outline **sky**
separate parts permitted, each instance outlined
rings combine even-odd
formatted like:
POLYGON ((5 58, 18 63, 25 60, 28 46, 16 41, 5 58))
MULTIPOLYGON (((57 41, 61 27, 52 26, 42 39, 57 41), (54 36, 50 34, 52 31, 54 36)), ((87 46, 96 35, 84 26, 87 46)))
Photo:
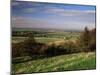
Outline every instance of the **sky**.
POLYGON ((96 11, 94 10, 96 10, 95 6, 83 5, 67 4, 50 3, 37 2, 33 2, 17 1, 12 1, 11 6, 11 17, 12 27, 15 28, 43 28, 48 29, 46 28, 55 29, 63 29, 70 30, 68 29, 75 30, 83 30, 86 26, 90 29, 94 28, 95 26, 95 18, 96 14, 95 16, 96 11))

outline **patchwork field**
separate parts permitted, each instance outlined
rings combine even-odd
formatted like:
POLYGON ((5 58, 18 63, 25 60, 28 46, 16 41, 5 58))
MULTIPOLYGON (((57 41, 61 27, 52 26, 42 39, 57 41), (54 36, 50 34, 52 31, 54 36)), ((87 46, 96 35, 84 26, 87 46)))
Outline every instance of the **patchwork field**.
MULTIPOLYGON (((96 59, 95 52, 90 52, 86 53, 80 53, 66 55, 68 54, 65 55, 63 55, 52 57, 44 58, 35 60, 31 60, 17 63, 13 63, 12 66, 12 70, 13 74, 16 73, 29 73, 40 72, 44 72, 59 71, 64 71, 79 70, 86 70, 95 69, 96 67, 96 59)), ((22 61, 22 60, 26 60, 30 58, 28 57, 22 57, 18 58, 12 60, 18 60, 20 59, 22 61)))
MULTIPOLYGON (((34 36, 34 37, 37 42, 46 43, 53 42, 61 40, 77 40, 79 38, 80 34, 80 32, 43 32, 41 35, 39 30, 36 35, 35 33, 34 36)), ((13 36, 12 38, 12 42, 15 43, 21 42, 25 40, 26 38, 27 40, 27 37, 19 36, 13 36)))

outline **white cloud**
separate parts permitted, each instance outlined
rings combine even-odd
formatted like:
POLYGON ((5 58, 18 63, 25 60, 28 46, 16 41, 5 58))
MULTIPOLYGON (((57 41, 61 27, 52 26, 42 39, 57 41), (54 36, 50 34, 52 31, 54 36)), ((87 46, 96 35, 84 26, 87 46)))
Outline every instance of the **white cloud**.
POLYGON ((21 27, 24 28, 22 27, 27 28, 41 28, 48 27, 48 22, 43 21, 38 19, 36 19, 25 17, 13 16, 11 20, 13 21, 11 21, 12 23, 12 27, 21 27))
POLYGON ((77 18, 75 21, 67 19, 68 20, 62 20, 64 21, 58 20, 55 22, 53 22, 51 21, 55 19, 49 20, 38 19, 34 18, 36 19, 26 17, 14 16, 12 16, 12 27, 23 28, 48 28, 61 29, 72 29, 79 30, 83 30, 86 25, 89 29, 91 29, 95 27, 95 24, 91 23, 92 22, 89 23, 77 21, 77 18))
POLYGON ((44 12, 49 13, 55 14, 61 16, 75 16, 87 14, 95 14, 95 10, 83 10, 85 11, 79 10, 69 10, 58 8, 53 7, 53 8, 46 9, 44 12))

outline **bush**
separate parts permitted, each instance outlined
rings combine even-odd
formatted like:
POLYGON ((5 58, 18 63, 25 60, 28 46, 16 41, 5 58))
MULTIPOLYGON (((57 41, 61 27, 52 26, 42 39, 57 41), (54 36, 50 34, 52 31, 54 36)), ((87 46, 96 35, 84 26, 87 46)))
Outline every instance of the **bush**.
POLYGON ((25 48, 25 46, 22 42, 20 43, 12 43, 12 57, 18 57, 23 56, 27 56, 28 54, 25 48))
POLYGON ((71 42, 66 42, 62 44, 57 45, 54 43, 49 46, 48 47, 45 51, 45 54, 48 56, 53 56, 57 55, 68 54, 75 53, 79 52, 79 50, 76 44, 70 41, 71 42))
POLYGON ((15 57, 20 56, 24 56, 28 55, 31 56, 36 53, 37 53, 37 49, 36 49, 38 45, 38 44, 35 40, 33 35, 30 33, 26 34, 28 35, 28 39, 24 40, 23 42, 17 43, 14 44, 13 42, 12 47, 12 56, 15 57))
POLYGON ((44 51, 45 55, 50 56, 52 56, 64 54, 66 53, 66 51, 63 47, 62 49, 62 46, 58 45, 60 46, 56 46, 55 44, 53 44, 49 46, 48 47, 45 51, 45 53, 44 51))

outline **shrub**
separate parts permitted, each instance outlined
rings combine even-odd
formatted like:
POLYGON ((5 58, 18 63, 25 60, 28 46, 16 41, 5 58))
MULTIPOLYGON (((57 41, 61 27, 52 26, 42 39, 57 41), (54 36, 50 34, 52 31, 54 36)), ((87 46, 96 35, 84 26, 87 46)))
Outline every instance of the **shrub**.
POLYGON ((12 43, 12 57, 18 57, 23 56, 27 56, 28 54, 23 43, 22 42, 20 43, 12 43))
POLYGON ((38 45, 34 38, 34 36, 30 33, 28 33, 28 39, 27 39, 22 42, 16 43, 14 44, 13 42, 12 47, 12 55, 13 57, 22 56, 28 55, 31 56, 35 53, 37 53, 37 49, 36 49, 38 45))
POLYGON ((66 42, 62 44, 57 45, 59 44, 55 45, 57 44, 54 43, 49 46, 48 47, 45 51, 45 54, 48 56, 52 56, 65 54, 69 54, 79 52, 79 50, 77 46, 78 46, 78 45, 70 41, 68 42, 66 42))
POLYGON ((66 53, 66 51, 62 46, 58 45, 58 46, 54 44, 53 44, 49 46, 48 47, 45 51, 45 53, 44 51, 45 55, 50 56, 52 56, 64 54, 66 53))

